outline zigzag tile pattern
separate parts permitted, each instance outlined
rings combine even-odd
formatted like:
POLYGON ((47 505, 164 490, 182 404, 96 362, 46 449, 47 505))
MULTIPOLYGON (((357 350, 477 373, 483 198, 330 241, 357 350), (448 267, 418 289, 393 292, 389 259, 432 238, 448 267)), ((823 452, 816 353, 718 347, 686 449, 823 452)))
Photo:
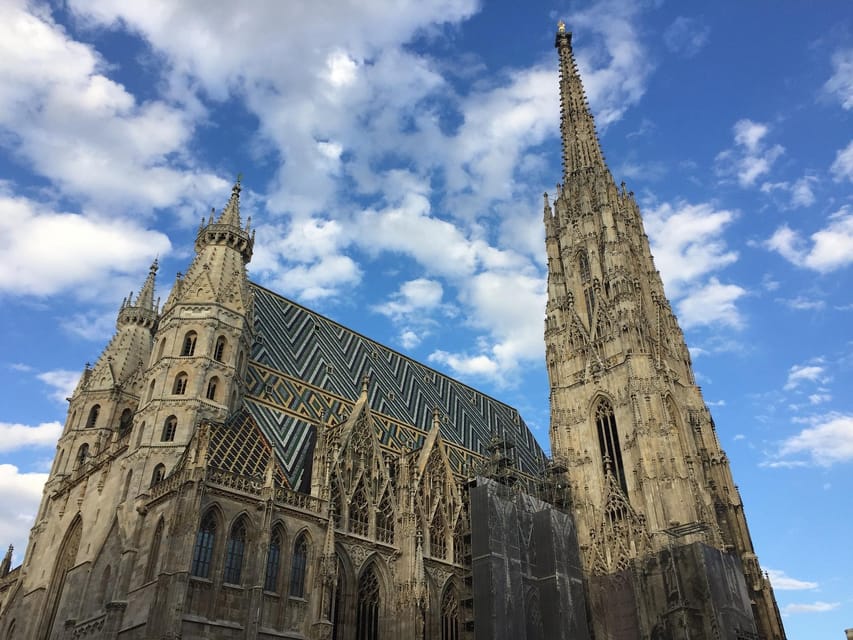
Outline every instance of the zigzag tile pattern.
POLYGON ((370 378, 368 394, 373 415, 382 424, 381 443, 391 449, 419 447, 432 422, 434 407, 440 411, 442 437, 449 446, 451 461, 457 472, 464 474, 473 460, 485 455, 489 439, 495 431, 514 444, 515 464, 523 472, 534 475, 542 468, 543 452, 515 409, 258 285, 252 284, 254 296, 254 320, 255 340, 246 378, 247 407, 266 436, 275 447, 292 487, 302 488, 309 482, 315 425, 332 420, 337 423, 345 419, 361 392, 363 375, 370 378))

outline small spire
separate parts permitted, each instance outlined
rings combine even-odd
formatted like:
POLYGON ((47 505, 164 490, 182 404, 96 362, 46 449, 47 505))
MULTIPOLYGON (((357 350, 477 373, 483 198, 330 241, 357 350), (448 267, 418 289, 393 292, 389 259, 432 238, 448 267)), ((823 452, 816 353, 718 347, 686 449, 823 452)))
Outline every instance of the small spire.
POLYGON ((370 381, 370 376, 368 375, 363 375, 362 378, 362 388, 361 393, 365 395, 368 393, 368 389, 370 381))
POLYGON ((3 559, 0 563, 0 578, 6 577, 9 573, 11 569, 12 555, 14 549, 13 545, 10 544, 5 555, 3 559))
POLYGON ((549 194, 545 191, 543 195, 544 201, 544 211, 543 211, 545 222, 549 222, 553 215, 549 199, 549 194))
POLYGON ((231 196, 227 204, 217 222, 219 224, 225 224, 241 228, 239 204, 239 198, 241 190, 241 182, 242 174, 238 174, 237 180, 233 186, 231 196))
POLYGON ((135 301, 134 306, 146 309, 150 309, 154 307, 154 293, 156 276, 159 266, 159 261, 156 256, 150 267, 148 275, 135 301))

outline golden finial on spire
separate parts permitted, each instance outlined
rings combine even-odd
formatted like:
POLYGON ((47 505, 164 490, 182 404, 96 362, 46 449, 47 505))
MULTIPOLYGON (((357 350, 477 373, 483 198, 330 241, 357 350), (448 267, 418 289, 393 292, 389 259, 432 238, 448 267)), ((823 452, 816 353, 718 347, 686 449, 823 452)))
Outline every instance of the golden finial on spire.
POLYGON ((561 19, 562 20, 559 20, 557 25, 558 33, 562 34, 566 32, 566 26, 565 22, 561 19))

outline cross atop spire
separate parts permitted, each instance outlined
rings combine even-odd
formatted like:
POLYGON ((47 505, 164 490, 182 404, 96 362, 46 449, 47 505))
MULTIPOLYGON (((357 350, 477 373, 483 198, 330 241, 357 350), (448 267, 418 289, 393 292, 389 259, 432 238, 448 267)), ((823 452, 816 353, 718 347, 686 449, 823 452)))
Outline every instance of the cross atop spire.
POLYGON ((565 22, 559 21, 555 43, 559 55, 560 81, 561 130, 563 153, 563 171, 564 183, 575 172, 586 170, 607 170, 596 132, 594 122, 578 71, 571 44, 572 34, 566 30, 565 22))

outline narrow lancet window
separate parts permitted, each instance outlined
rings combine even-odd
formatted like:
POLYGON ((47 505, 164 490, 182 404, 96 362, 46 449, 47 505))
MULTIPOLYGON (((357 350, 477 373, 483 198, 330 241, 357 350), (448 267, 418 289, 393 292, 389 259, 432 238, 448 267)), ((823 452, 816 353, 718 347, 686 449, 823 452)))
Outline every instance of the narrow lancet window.
POLYGON ((280 565, 282 542, 282 537, 281 529, 276 527, 272 534, 268 551, 265 577, 264 590, 271 592, 278 592, 278 577, 280 565))
POLYGON ((307 565, 308 547, 306 538, 303 533, 295 542, 292 562, 290 586, 290 596, 300 598, 304 597, 307 565))
POLYGON ((231 584, 240 584, 241 582, 243 560, 247 535, 245 519, 240 518, 232 527, 227 541, 225 563, 223 577, 223 582, 231 584))
POLYGON ((215 541, 216 525, 216 519, 213 512, 209 512, 203 519, 198 531, 194 549, 192 567, 192 575, 203 578, 208 578, 210 573, 212 555, 215 541))
POLYGON ((184 340, 181 353, 182 356, 190 356, 194 355, 196 345, 197 337, 197 332, 191 331, 186 334, 184 340))
POLYGON ((615 416, 612 406, 608 401, 602 399, 596 407, 595 416, 598 437, 603 465, 605 473, 611 473, 627 498, 627 486, 615 416))

